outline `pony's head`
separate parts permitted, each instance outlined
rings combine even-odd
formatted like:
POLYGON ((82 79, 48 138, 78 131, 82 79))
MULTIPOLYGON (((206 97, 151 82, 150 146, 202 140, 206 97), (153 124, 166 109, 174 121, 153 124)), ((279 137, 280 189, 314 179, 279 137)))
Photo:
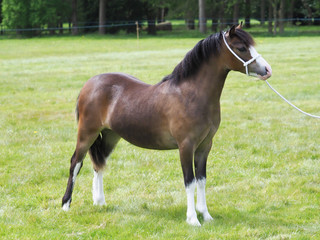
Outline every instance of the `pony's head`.
POLYGON ((248 75, 257 77, 262 80, 266 80, 271 76, 272 72, 271 66, 268 64, 260 54, 258 54, 254 47, 254 41, 250 35, 242 29, 242 23, 236 27, 234 26, 227 32, 223 34, 223 40, 229 54, 228 63, 228 67, 232 70, 238 71, 244 73, 248 75))

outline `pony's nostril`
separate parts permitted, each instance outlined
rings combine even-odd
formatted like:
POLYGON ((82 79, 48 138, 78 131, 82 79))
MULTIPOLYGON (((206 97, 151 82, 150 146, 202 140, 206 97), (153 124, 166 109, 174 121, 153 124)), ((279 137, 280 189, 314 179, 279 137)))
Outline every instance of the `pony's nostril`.
POLYGON ((266 66, 265 68, 266 74, 266 75, 270 75, 271 76, 272 75, 272 71, 271 67, 266 66))

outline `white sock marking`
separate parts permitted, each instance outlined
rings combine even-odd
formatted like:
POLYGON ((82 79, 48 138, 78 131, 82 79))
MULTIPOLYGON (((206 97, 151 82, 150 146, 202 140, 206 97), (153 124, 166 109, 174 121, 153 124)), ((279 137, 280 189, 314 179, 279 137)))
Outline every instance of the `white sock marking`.
POLYGON ((98 172, 94 171, 93 186, 92 192, 93 196, 93 204, 96 205, 106 205, 105 200, 105 198, 103 190, 103 173, 102 171, 98 172))
POLYGON ((69 211, 70 207, 70 200, 69 200, 63 205, 62 209, 65 211, 69 211))
POLYGON ((194 226, 201 226, 200 222, 198 221, 197 216, 195 209, 194 195, 196 183, 195 185, 195 179, 193 182, 186 187, 187 199, 187 223, 194 226))
MULTIPOLYGON (((73 172, 72 183, 75 184, 76 178, 80 170, 81 166, 82 163, 80 162, 81 163, 77 163, 75 167, 73 172)), ((70 199, 65 203, 64 203, 62 208, 64 211, 68 211, 70 208, 71 199, 70 199)))
POLYGON ((213 219, 209 213, 207 208, 205 192, 206 179, 204 178, 202 179, 197 181, 197 203, 196 207, 197 211, 199 211, 203 216, 204 217, 204 221, 209 221, 213 219))
POLYGON ((74 169, 73 174, 73 179, 72 177, 73 185, 75 183, 76 179, 77 176, 80 170, 81 166, 82 163, 80 162, 81 163, 77 163, 74 169))

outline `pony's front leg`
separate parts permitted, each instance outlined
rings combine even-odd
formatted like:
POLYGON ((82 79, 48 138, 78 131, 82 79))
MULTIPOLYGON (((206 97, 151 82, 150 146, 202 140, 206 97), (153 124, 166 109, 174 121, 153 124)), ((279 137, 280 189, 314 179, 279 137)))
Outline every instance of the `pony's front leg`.
POLYGON ((203 215, 204 221, 209 221, 213 220, 213 219, 209 213, 208 210, 206 202, 205 188, 206 182, 206 164, 208 155, 211 148, 211 140, 209 143, 204 146, 201 146, 196 150, 195 155, 195 170, 197 181, 197 202, 196 207, 197 211, 201 213, 203 215))
POLYGON ((193 168, 193 145, 188 143, 184 143, 186 144, 181 144, 179 147, 180 159, 183 172, 185 188, 187 196, 187 223, 194 226, 201 226, 201 225, 197 218, 197 214, 195 208, 195 204, 194 197, 196 182, 194 177, 193 168))
POLYGON ((204 221, 209 221, 213 220, 213 219, 209 213, 208 210, 206 202, 205 189, 206 182, 206 178, 201 178, 203 179, 197 180, 197 203, 196 207, 197 211, 201 213, 203 215, 204 221))

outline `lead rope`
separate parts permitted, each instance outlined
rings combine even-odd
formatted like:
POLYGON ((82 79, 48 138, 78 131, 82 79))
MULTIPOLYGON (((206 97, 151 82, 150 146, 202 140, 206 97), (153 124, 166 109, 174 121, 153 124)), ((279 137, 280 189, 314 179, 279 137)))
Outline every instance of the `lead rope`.
MULTIPOLYGON (((259 54, 246 62, 237 55, 230 47, 226 40, 225 36, 226 32, 223 32, 223 38, 224 42, 228 49, 238 60, 242 62, 244 67, 245 67, 246 73, 249 77, 248 66, 250 64, 259 57, 262 56, 259 54)), ((265 81, 270 88, 279 96, 286 102, 294 108, 304 114, 311 117, 320 119, 320 116, 313 115, 306 112, 305 112, 290 102, 285 98, 270 85, 266 79, 265 81)))
POLYGON ((290 102, 285 98, 277 91, 271 86, 267 80, 265 80, 266 83, 270 88, 272 90, 279 96, 287 103, 297 110, 306 115, 311 117, 320 119, 320 116, 312 115, 314 114, 308 114, 310 113, 305 112, 299 108, 295 106, 295 105, 290 102))

